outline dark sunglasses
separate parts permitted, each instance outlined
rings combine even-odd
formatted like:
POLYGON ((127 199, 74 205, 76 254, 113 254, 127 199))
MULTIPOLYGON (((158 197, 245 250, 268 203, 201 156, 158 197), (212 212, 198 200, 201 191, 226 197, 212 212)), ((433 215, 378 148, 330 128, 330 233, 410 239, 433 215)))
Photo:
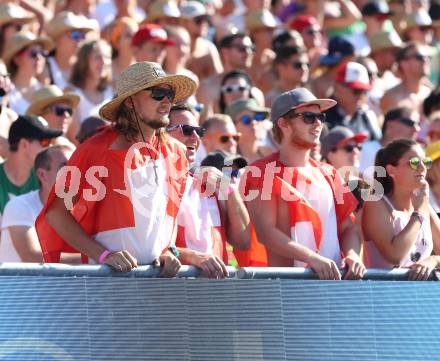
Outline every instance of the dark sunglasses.
POLYGON ((11 27, 12 27, 18 32, 19 32, 23 29, 23 25, 21 24, 14 23, 10 23, 10 24, 6 26, 11 27))
POLYGON ((205 129, 202 127, 196 127, 184 124, 181 124, 173 126, 167 128, 168 133, 169 132, 179 128, 181 129, 183 135, 186 136, 191 136, 193 133, 194 131, 201 139, 204 135, 205 129))
POLYGON ((54 114, 57 116, 64 116, 66 112, 67 112, 69 116, 72 116, 73 112, 73 109, 69 107, 65 107, 56 105, 52 108, 54 114))
POLYGON ((409 118, 399 118, 398 121, 403 124, 409 127, 416 127, 414 126, 418 123, 417 122, 409 118))
POLYGON ((33 59, 36 59, 38 56, 45 57, 45 53, 42 50, 32 49, 31 50, 29 53, 29 57, 33 59))
POLYGON ((166 97, 171 102, 173 102, 175 97, 175 92, 173 89, 169 88, 156 87, 146 88, 145 90, 151 91, 151 98, 157 101, 161 101, 166 97))
POLYGON ((84 40, 86 36, 87 35, 83 32, 79 31, 71 31, 70 34, 70 38, 73 40, 77 41, 84 40))
POLYGON ((209 24, 210 23, 210 19, 209 16, 205 15, 202 15, 198 16, 194 18, 194 22, 198 25, 200 25, 205 22, 209 24))
POLYGON ((231 48, 235 48, 236 49, 240 52, 245 53, 249 51, 253 53, 254 51, 255 53, 255 46, 253 45, 234 44, 230 45, 231 48))
POLYGON ((360 151, 362 150, 362 146, 359 144, 348 144, 346 145, 336 149, 334 149, 335 151, 339 149, 341 149, 348 153, 352 153, 355 149, 358 149, 360 151))
POLYGON ((247 90, 249 90, 249 88, 248 86, 238 85, 226 85, 222 87, 221 90, 224 93, 243 92, 247 90))
POLYGON ((302 117, 304 123, 307 124, 313 124, 318 120, 322 122, 325 122, 326 118, 326 114, 324 113, 304 112, 300 113, 293 113, 287 116, 289 118, 300 117, 298 116, 302 117))
POLYGON ((242 124, 247 125, 248 125, 254 120, 258 122, 263 121, 266 119, 266 115, 263 113, 256 113, 252 116, 248 115, 245 115, 241 116, 240 121, 241 119, 242 124))
POLYGON ((293 68, 298 70, 306 68, 310 67, 309 66, 309 64, 304 62, 296 61, 297 62, 292 62, 291 64, 293 68))
POLYGON ((317 29, 311 28, 307 29, 305 32, 309 35, 314 35, 322 33, 320 32, 322 31, 317 29))
POLYGON ((423 158, 424 159, 417 157, 413 157, 408 160, 409 164, 412 169, 417 170, 421 163, 423 163, 426 169, 430 169, 432 167, 433 161, 431 158, 427 157, 423 158))
POLYGON ((222 135, 219 137, 219 141, 224 144, 230 141, 230 140, 234 140, 235 142, 239 142, 240 138, 240 135, 236 134, 237 135, 222 135))

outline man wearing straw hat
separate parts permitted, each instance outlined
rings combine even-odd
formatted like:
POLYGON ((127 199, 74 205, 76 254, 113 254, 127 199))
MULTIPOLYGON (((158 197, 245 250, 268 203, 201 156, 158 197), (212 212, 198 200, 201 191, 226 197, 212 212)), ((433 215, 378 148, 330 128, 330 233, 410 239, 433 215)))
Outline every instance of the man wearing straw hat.
POLYGON ((188 166, 184 149, 180 143, 166 136, 162 129, 169 124, 168 116, 172 103, 181 101, 192 95, 196 89, 196 83, 188 77, 179 75, 167 76, 158 63, 140 62, 132 65, 122 73, 116 85, 117 96, 100 109, 100 116, 113 123, 79 146, 59 178, 36 224, 45 262, 59 262, 61 252, 82 252, 84 262, 86 257, 96 263, 106 263, 118 271, 128 271, 140 264, 163 264, 162 277, 175 276, 181 264, 173 253, 176 247, 169 247, 175 242, 176 218, 186 181, 188 166))

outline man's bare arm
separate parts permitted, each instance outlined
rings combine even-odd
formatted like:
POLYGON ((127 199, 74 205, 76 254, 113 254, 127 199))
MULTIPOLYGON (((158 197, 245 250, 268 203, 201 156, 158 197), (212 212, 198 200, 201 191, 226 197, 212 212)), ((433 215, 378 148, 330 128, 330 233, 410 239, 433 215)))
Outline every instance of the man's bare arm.
POLYGON ((9 234, 14 247, 23 262, 30 262, 41 263, 43 259, 41 249, 38 238, 34 227, 24 226, 11 226, 2 231, 9 231, 9 234))
POLYGON ((237 189, 229 194, 226 202, 227 224, 226 223, 227 237, 229 242, 235 249, 244 250, 248 249, 250 244, 250 220, 248 211, 237 189))

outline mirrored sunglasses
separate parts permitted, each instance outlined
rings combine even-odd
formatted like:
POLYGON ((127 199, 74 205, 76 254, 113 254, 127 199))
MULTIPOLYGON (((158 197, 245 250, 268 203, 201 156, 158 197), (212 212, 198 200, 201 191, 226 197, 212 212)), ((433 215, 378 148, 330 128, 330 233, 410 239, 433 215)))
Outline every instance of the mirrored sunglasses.
POLYGON ((241 119, 242 124, 247 125, 248 125, 254 120, 258 122, 264 121, 266 119, 266 115, 263 113, 256 113, 252 116, 248 115, 245 115, 241 116, 240 121, 241 119))
POLYGON ((423 158, 423 159, 419 157, 413 157, 408 160, 409 164, 412 169, 417 170, 421 163, 423 163, 426 169, 430 169, 432 167, 433 161, 431 158, 427 157, 423 158))
POLYGON ((80 31, 71 31, 70 33, 70 37, 71 39, 76 41, 80 41, 85 39, 86 35, 84 32, 80 31))
POLYGON ((169 88, 155 87, 144 89, 151 92, 151 98, 157 101, 161 101, 166 97, 171 102, 173 102, 175 97, 175 92, 173 89, 169 88))

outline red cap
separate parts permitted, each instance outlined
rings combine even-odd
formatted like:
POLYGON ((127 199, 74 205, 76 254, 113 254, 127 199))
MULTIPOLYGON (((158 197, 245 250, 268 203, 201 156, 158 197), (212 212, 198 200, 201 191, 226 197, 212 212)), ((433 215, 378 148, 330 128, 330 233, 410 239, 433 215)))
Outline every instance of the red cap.
POLYGON ((146 24, 141 26, 137 32, 133 35, 132 42, 132 46, 138 46, 142 44, 147 41, 151 42, 162 43, 167 46, 175 45, 175 42, 168 39, 166 31, 160 26, 156 24, 146 24))
POLYGON ((342 83, 348 87, 352 89, 363 90, 370 90, 371 86, 369 78, 367 69, 362 64, 354 62, 346 62, 339 65, 336 76, 336 81, 342 83))
POLYGON ((301 33, 306 29, 312 26, 319 25, 319 24, 316 18, 312 16, 308 15, 300 15, 296 17, 295 17, 293 21, 291 21, 290 25, 290 29, 295 30, 301 33))

